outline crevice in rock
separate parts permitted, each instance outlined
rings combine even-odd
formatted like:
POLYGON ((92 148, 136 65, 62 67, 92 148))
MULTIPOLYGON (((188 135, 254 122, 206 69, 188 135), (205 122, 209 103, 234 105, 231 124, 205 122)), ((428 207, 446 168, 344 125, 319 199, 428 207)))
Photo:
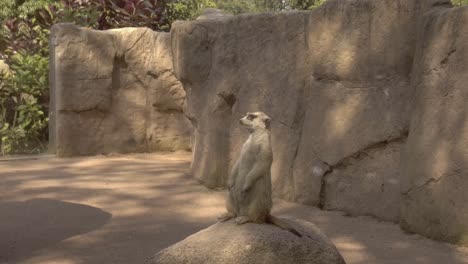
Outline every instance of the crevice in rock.
POLYGON ((321 180, 321 186, 319 194, 319 205, 318 205, 321 210, 325 210, 326 194, 326 187, 325 189, 326 181, 326 176, 332 172, 333 171, 333 167, 329 164, 325 162, 322 161, 323 163, 327 165, 327 169, 323 174, 321 180))
POLYGON ((343 87, 344 87, 348 89, 359 90, 363 90, 378 89, 378 86, 368 85, 350 85, 342 82, 343 87))
POLYGON ((299 91, 299 93, 297 102, 297 106, 294 117, 291 127, 294 130, 300 129, 299 134, 303 133, 302 132, 302 127, 303 125, 306 112, 306 104, 308 96, 305 91, 305 82, 299 91))
POLYGON ((453 6, 451 2, 447 0, 439 0, 441 1, 437 1, 431 5, 433 6, 431 7, 451 7, 449 8, 453 7, 453 6))
POLYGON ((439 65, 438 65, 431 69, 425 71, 424 75, 429 75, 433 73, 433 72, 437 72, 441 70, 446 69, 451 56, 456 52, 456 49, 454 48, 450 50, 444 58, 440 61, 439 65))
POLYGON ((101 113, 107 113, 107 111, 98 107, 99 106, 94 106, 96 107, 81 109, 62 109, 58 111, 61 113, 72 113, 79 114, 87 112, 93 112, 93 111, 101 113))
POLYGON ((118 54, 118 50, 115 42, 117 37, 114 35, 112 35, 111 39, 112 47, 113 45, 114 54, 118 54))
POLYGON ((451 50, 447 53, 447 56, 439 63, 442 65, 443 65, 447 64, 452 54, 456 52, 456 49, 455 48, 451 50))
POLYGON ((402 143, 407 139, 409 131, 407 129, 397 136, 373 143, 368 145, 362 149, 350 155, 343 158, 334 164, 330 164, 326 162, 322 162, 328 166, 328 170, 324 172, 324 173, 321 179, 321 186, 319 198, 319 208, 323 210, 325 209, 326 197, 326 182, 327 176, 331 173, 336 169, 343 169, 352 164, 368 156, 369 156, 369 152, 377 150, 386 148, 388 145, 396 143, 402 143))
POLYGON ((308 90, 306 90, 306 82, 305 80, 299 92, 298 102, 296 110, 292 124, 290 128, 293 132, 297 131, 298 135, 296 144, 293 157, 291 161, 290 168, 289 170, 292 181, 294 193, 293 196, 294 200, 296 196, 295 189, 296 184, 294 174, 294 168, 296 159, 299 153, 303 132, 304 122, 306 114, 307 109, 306 105, 308 100, 308 90))
POLYGON ((369 152, 387 147, 388 144, 403 142, 408 136, 408 131, 406 130, 399 135, 395 137, 389 138, 378 142, 372 143, 368 145, 362 149, 350 155, 343 158, 331 166, 334 168, 338 168, 340 169, 344 168, 349 165, 350 165, 352 160, 358 160, 358 161, 365 157, 369 156, 369 152))
POLYGON ((157 104, 153 104, 153 106, 158 113, 167 114, 181 114, 182 112, 181 110, 172 108, 163 108, 159 105, 157 104))
POLYGON ((128 67, 128 66, 123 55, 121 56, 117 56, 117 54, 114 58, 112 73, 111 80, 112 78, 112 90, 117 90, 121 88, 121 83, 120 79, 121 77, 121 73, 122 69, 124 69, 128 67))
POLYGON ((163 75, 167 74, 169 75, 173 75, 173 72, 169 69, 166 69, 162 70, 158 72, 152 71, 153 70, 147 71, 146 75, 147 75, 155 79, 156 79, 162 76, 163 75))
POLYGON ((339 76, 331 73, 320 74, 314 73, 313 76, 314 80, 318 82, 331 84, 338 83, 343 87, 347 89, 360 90, 377 89, 378 87, 379 86, 371 83, 357 83, 355 82, 342 80, 339 76))
POLYGON ((136 44, 140 41, 147 32, 149 29, 147 28, 137 39, 131 47, 126 50, 126 52, 127 52, 134 48, 136 44))
POLYGON ((445 173, 440 176, 441 177, 436 178, 432 177, 422 184, 416 187, 411 188, 401 194, 406 196, 423 189, 432 184, 437 183, 443 179, 465 173, 468 173, 468 169, 459 168, 461 169, 456 169, 449 173, 445 173))
POLYGON ((222 112, 231 111, 233 107, 237 100, 236 96, 232 93, 223 91, 216 94, 218 97, 222 99, 223 100, 218 102, 216 107, 213 112, 215 113, 218 112, 222 112))
POLYGON ((402 193, 402 195, 408 195, 412 192, 414 192, 420 190, 424 188, 430 184, 432 183, 436 183, 442 179, 442 176, 441 178, 435 179, 436 178, 431 178, 425 182, 425 183, 421 185, 410 189, 402 193))
POLYGON ((75 80, 80 81, 90 81, 103 80, 107 80, 112 79, 107 76, 103 76, 101 77, 85 78, 79 77, 75 80))
POLYGON ((295 131, 297 130, 298 132, 298 138, 297 143, 295 147, 295 150, 291 165, 291 172, 294 165, 294 162, 298 154, 302 137, 302 131, 303 131, 302 127, 304 122, 305 114, 305 108, 304 103, 305 99, 302 97, 304 97, 303 88, 300 96, 301 98, 298 105, 292 125, 290 128, 295 131))
POLYGON ((340 82, 341 80, 341 79, 338 75, 332 74, 320 74, 314 73, 313 76, 315 81, 322 82, 340 82))
POLYGON ((197 129, 198 127, 198 120, 194 117, 189 115, 184 111, 183 113, 186 118, 191 122, 193 129, 197 129))
POLYGON ((229 108, 232 108, 234 104, 235 104, 237 100, 236 96, 232 93, 226 92, 222 91, 224 92, 217 93, 217 96, 223 99, 226 104, 227 104, 229 108))
POLYGON ((102 118, 99 123, 96 127, 95 131, 97 132, 94 132, 98 134, 99 131, 103 122, 104 122, 104 118, 102 118))

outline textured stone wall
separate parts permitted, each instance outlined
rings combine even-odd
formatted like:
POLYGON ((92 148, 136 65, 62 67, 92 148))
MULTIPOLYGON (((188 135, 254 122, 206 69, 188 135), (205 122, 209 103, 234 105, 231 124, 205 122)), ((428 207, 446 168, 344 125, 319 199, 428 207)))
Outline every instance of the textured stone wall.
POLYGON ((173 25, 172 36, 175 74, 182 82, 187 93, 187 113, 194 127, 194 143, 193 176, 209 187, 222 187, 248 133, 238 125, 238 119, 249 111, 262 110, 272 117, 272 138, 274 154, 272 173, 274 194, 284 199, 317 206, 329 210, 341 210, 353 215, 370 215, 378 218, 401 223, 405 229, 447 241, 465 243, 468 234, 467 187, 468 147, 466 95, 467 87, 466 8, 452 8, 450 1, 330 0, 315 11, 251 15, 180 22, 173 25))
POLYGON ((402 227, 410 231, 434 238, 468 245, 468 26, 468 6, 463 8, 445 9, 429 13, 426 17, 419 36, 413 68, 412 85, 415 89, 409 135, 402 160, 402 212, 401 221, 402 227))
POLYGON ((310 12, 288 12, 276 14, 249 15, 174 23, 172 33, 175 74, 182 82, 187 93, 187 114, 193 123, 195 133, 193 171, 195 177, 211 187, 222 186, 247 134, 238 124, 238 119, 248 111, 262 110, 272 117, 272 138, 274 154, 272 173, 274 191, 277 196, 290 200, 331 209, 345 210, 358 214, 367 214, 394 221, 399 220, 400 150, 408 132, 409 120, 409 103, 412 93, 410 77, 419 20, 425 10, 431 7, 428 1, 336 1, 326 2, 322 7, 310 12))
POLYGON ((248 133, 238 125, 238 120, 248 111, 263 111, 272 117, 272 140, 274 155, 272 171, 274 195, 288 200, 320 207, 327 210, 341 210, 353 215, 367 215, 399 223, 406 230, 450 242, 468 244, 468 107, 468 31, 468 8, 453 8, 448 0, 331 0, 313 11, 233 16, 224 16, 219 13, 207 14, 194 21, 174 23, 170 34, 152 32, 146 29, 125 29, 100 32, 64 25, 54 26, 52 33, 51 55, 52 105, 51 140, 60 155, 95 154, 99 153, 185 149, 193 146, 192 175, 210 188, 224 187, 229 172, 248 133))
POLYGON ((133 28, 103 31, 96 31, 77 27, 70 24, 59 24, 52 27, 51 40, 51 63, 50 68, 51 90, 51 125, 50 129, 51 147, 59 156, 86 155, 116 152, 133 152, 190 149, 191 125, 182 112, 186 94, 181 84, 173 75, 170 35, 166 33, 159 33, 143 28, 133 28))

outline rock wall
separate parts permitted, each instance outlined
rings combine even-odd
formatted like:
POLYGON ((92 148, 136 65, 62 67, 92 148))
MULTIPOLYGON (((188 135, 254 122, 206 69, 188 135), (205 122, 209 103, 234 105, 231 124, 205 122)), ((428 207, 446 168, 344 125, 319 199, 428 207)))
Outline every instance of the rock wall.
POLYGON ((400 178, 399 163, 401 145, 407 135, 409 123, 409 100, 411 96, 410 74, 413 60, 419 17, 432 5, 427 1, 343 1, 334 0, 311 12, 288 12, 276 14, 248 15, 174 23, 172 33, 175 74, 182 82, 187 93, 187 112, 195 129, 193 175, 210 187, 223 187, 229 170, 239 153, 240 147, 248 134, 238 124, 238 119, 248 111, 262 110, 272 117, 272 137, 274 156, 272 172, 274 193, 279 197, 308 204, 372 215, 398 222, 399 212, 398 194, 400 178), (367 151, 373 147, 382 145, 383 151, 367 151), (385 201, 386 208, 381 208, 377 201, 385 201), (367 157, 361 162, 347 162, 351 159, 359 161, 362 157, 367 157), (392 142, 390 150, 384 149, 392 142), (345 202, 359 200, 363 203, 345 202))
POLYGON ((51 62, 50 69, 51 91, 50 135, 51 149, 61 156, 86 155, 116 152, 134 152, 167 150, 190 149, 191 125, 182 112, 186 94, 181 84, 172 74, 172 57, 169 33, 159 33, 143 28, 133 28, 104 31, 96 31, 77 27, 70 24, 57 24, 51 30, 51 62))
POLYGON ((263 111, 272 117, 272 138, 274 157, 272 172, 274 194, 278 197, 331 210, 341 210, 353 215, 367 215, 399 223, 407 230, 438 239, 468 245, 468 151, 468 110, 467 106, 468 58, 468 7, 453 9, 449 0, 331 0, 313 11, 230 16, 215 12, 207 13, 195 21, 174 23, 170 34, 152 32, 146 29, 124 29, 99 32, 66 25, 57 25, 52 29, 51 56, 52 104, 51 140, 60 156, 97 153, 186 149, 193 145, 192 174, 210 188, 224 187, 229 172, 248 133, 237 122, 248 111, 263 111))
POLYGON ((401 224, 404 229, 438 239, 468 245, 468 80, 468 6, 463 8, 445 9, 432 12, 426 17, 419 36, 413 68, 412 85, 416 90, 412 104, 412 111, 409 135, 402 160, 402 209, 401 224))
POLYGON ((418 1, 330 0, 321 7, 310 12, 292 12, 238 16, 177 23, 173 25, 172 40, 175 73, 187 92, 187 113, 194 127, 194 144, 193 175, 209 187, 222 187, 247 135, 238 124, 238 119, 249 111, 262 110, 272 117, 272 140, 275 157, 272 169, 274 195, 289 200, 317 206, 329 210, 342 210, 352 215, 368 215, 400 223, 407 230, 448 241, 467 244, 468 230, 467 194, 468 140, 467 103, 467 69, 466 8, 453 8, 449 1, 424 0, 418 1))

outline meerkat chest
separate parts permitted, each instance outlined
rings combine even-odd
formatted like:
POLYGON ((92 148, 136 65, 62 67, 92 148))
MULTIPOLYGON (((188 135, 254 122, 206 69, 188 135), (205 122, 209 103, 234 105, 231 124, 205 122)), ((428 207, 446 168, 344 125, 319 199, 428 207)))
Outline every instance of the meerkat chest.
POLYGON ((253 166, 260 151, 260 145, 253 140, 250 136, 244 144, 241 151, 240 160, 241 168, 244 170, 248 170, 253 166))

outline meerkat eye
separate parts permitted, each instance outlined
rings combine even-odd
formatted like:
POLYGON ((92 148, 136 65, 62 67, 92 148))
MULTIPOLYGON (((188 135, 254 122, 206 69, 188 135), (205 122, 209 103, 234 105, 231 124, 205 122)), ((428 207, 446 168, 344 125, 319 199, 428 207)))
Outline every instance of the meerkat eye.
POLYGON ((247 117, 247 119, 252 120, 256 117, 254 114, 249 114, 247 117))

